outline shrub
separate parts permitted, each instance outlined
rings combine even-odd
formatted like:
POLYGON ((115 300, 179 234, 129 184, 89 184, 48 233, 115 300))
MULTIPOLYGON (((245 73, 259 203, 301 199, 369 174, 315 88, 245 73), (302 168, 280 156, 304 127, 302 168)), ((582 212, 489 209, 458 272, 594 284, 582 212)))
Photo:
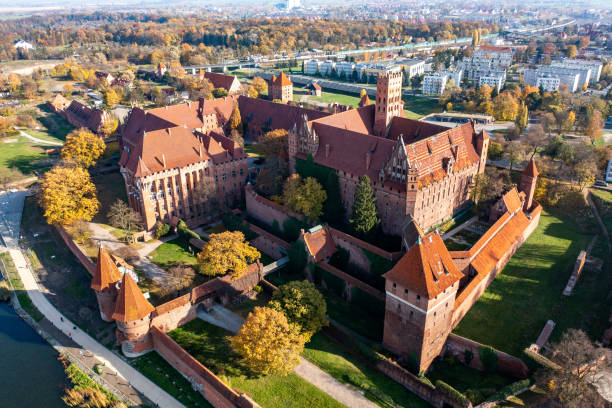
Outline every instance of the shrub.
POLYGON ((468 398, 463 394, 448 384, 438 379, 435 383, 436 389, 448 396, 452 398, 458 403, 462 406, 465 407, 469 406, 470 402, 468 398))
POLYGON ((286 241, 291 242, 295 241, 299 238, 301 230, 307 228, 308 225, 294 217, 287 217, 283 222, 283 235, 286 241))
POLYGON ((343 248, 339 247, 337 251, 331 257, 329 263, 333 266, 341 270, 345 270, 348 265, 350 258, 350 253, 343 248))
POLYGON ((155 228, 155 238, 158 239, 164 236, 169 233, 170 229, 170 225, 160 222, 162 221, 157 221, 155 228))
POLYGON ((191 238, 200 239, 201 239, 199 235, 193 231, 188 228, 186 224, 183 220, 179 220, 177 227, 177 231, 180 237, 187 243, 188 243, 191 238))
POLYGON ((291 244, 289 252, 289 268, 294 272, 302 274, 307 264, 308 257, 306 251, 304 243, 301 241, 296 241, 291 244))
POLYGON ((269 303, 269 307, 276 310, 284 313, 290 323, 299 325, 302 333, 313 334, 328 324, 326 316, 327 310, 326 302, 322 295, 311 282, 306 280, 302 281, 293 281, 280 286, 278 291, 274 293, 272 299, 269 303))
POLYGON ((495 372, 497 369, 498 357, 496 351, 492 347, 488 346, 479 346, 478 351, 481 362, 487 372, 495 372))
POLYGON ((517 381, 508 385, 487 399, 488 402, 492 402, 497 401, 504 400, 509 397, 516 395, 520 391, 530 386, 531 382, 530 379, 522 379, 524 380, 517 381))

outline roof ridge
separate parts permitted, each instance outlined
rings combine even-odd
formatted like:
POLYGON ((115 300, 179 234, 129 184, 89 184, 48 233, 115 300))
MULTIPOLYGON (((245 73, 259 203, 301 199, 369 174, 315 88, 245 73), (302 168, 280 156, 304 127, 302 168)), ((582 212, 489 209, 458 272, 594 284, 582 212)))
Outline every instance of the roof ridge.
POLYGON ((121 279, 121 274, 114 262, 111 259, 108 251, 100 246, 96 265, 96 269, 91 284, 91 288, 97 291, 102 291, 110 288, 121 279))
POLYGON ((126 322, 138 320, 143 318, 150 314, 155 309, 144 296, 134 280, 129 273, 124 273, 121 285, 117 298, 114 311, 112 318, 122 322, 126 322))

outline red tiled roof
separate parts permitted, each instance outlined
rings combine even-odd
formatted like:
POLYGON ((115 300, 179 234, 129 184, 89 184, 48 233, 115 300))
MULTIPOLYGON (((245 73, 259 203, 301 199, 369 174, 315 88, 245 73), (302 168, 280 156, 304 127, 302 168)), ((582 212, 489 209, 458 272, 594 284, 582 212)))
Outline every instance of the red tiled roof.
POLYGON ((375 109, 375 105, 370 105, 355 109, 352 109, 318 119, 312 121, 312 125, 318 133, 318 125, 321 124, 354 132, 365 134, 373 134, 373 128, 375 109))
POLYGON ((285 75, 285 73, 281 71, 281 72, 278 76, 278 77, 273 76, 269 83, 272 85, 279 86, 283 87, 292 85, 292 83, 289 78, 285 75))
POLYGON ((291 130, 294 125, 301 123, 304 114, 307 120, 312 120, 321 118, 329 115, 329 113, 299 107, 286 104, 281 104, 270 101, 257 98, 252 98, 241 95, 238 99, 240 113, 242 120, 247 126, 252 125, 255 127, 267 128, 272 130, 279 129, 291 130))
POLYGON ((513 50, 509 47, 505 47, 495 46, 487 44, 478 47, 478 50, 488 51, 495 52, 510 52, 513 50))
POLYGON ((535 160, 532 158, 522 173, 523 175, 534 178, 538 176, 540 174, 539 173, 536 166, 535 160))
POLYGON ((121 280, 121 274, 116 265, 111 258, 111 257, 106 249, 100 248, 99 250, 95 273, 94 273, 91 285, 92 290, 102 291, 115 285, 115 283, 121 280))
POLYGON ((440 236, 433 232, 418 240, 398 262, 391 270, 383 275, 385 279, 396 282, 405 288, 410 288, 422 296, 432 299, 461 279, 463 275, 454 264, 449 253, 440 236))
POLYGON ((143 318, 150 314, 155 309, 146 299, 134 280, 129 273, 125 273, 121 285, 117 298, 114 311, 112 318, 122 322, 126 322, 138 320, 143 318))
POLYGON ((337 249, 330 232, 327 226, 319 226, 319 230, 313 231, 318 228, 316 226, 302 235, 307 248, 310 255, 314 258, 315 262, 318 262, 327 258, 336 252, 337 252, 337 249))
POLYGON ((367 93, 360 98, 360 102, 359 102, 358 106, 361 107, 365 106, 370 105, 371 102, 367 94, 367 93))
POLYGON ((204 77, 210 81, 215 88, 223 88, 230 92, 233 84, 234 86, 234 81, 237 81, 239 86, 239 80, 234 76, 227 75, 219 73, 205 72, 204 77))
POLYGON ((523 204, 521 200, 517 189, 514 187, 505 194, 502 198, 507 209, 507 211, 513 214, 517 211, 522 208, 523 204))

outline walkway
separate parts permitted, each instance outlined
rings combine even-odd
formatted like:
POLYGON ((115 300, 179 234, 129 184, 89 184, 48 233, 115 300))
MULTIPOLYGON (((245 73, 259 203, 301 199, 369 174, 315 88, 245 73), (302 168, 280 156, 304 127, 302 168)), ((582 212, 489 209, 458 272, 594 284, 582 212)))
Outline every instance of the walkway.
POLYGON ((37 138, 32 136, 21 130, 19 130, 21 136, 25 137, 33 141, 43 145, 59 146, 63 146, 63 143, 46 140, 37 138))
POLYGON ((28 194, 26 191, 12 191, 4 192, 0 192, 0 238, 3 244, 9 248, 13 248, 17 247, 19 236, 22 212, 25 198, 28 194))
POLYGON ((117 377, 125 380, 128 385, 132 386, 160 407, 179 408, 184 406, 163 390, 119 357, 79 329, 74 330, 75 325, 59 312, 47 299, 41 292, 39 287, 20 250, 10 249, 10 254, 26 291, 33 303, 38 309, 53 325, 71 338, 74 342, 82 347, 85 351, 104 363, 106 369, 117 373, 117 377))
MULTIPOLYGON (((378 408, 378 406, 363 396, 361 392, 355 388, 351 387, 340 382, 333 377, 302 357, 300 357, 300 364, 293 369, 294 373, 323 391, 347 407, 374 408, 378 408)), ((216 304, 213 308, 213 313, 199 312, 198 317, 210 323, 236 333, 239 329, 243 321, 241 317, 235 314, 221 305, 216 304)))

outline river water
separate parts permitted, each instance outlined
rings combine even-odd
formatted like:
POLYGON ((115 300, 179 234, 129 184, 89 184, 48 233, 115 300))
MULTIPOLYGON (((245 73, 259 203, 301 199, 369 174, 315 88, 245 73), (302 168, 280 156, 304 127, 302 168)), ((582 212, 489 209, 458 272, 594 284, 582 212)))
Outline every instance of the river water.
POLYGON ((66 408, 61 399, 67 380, 62 365, 57 359, 58 353, 45 341, 25 322, 17 315, 8 303, 0 302, 0 407, 7 408, 66 408))

